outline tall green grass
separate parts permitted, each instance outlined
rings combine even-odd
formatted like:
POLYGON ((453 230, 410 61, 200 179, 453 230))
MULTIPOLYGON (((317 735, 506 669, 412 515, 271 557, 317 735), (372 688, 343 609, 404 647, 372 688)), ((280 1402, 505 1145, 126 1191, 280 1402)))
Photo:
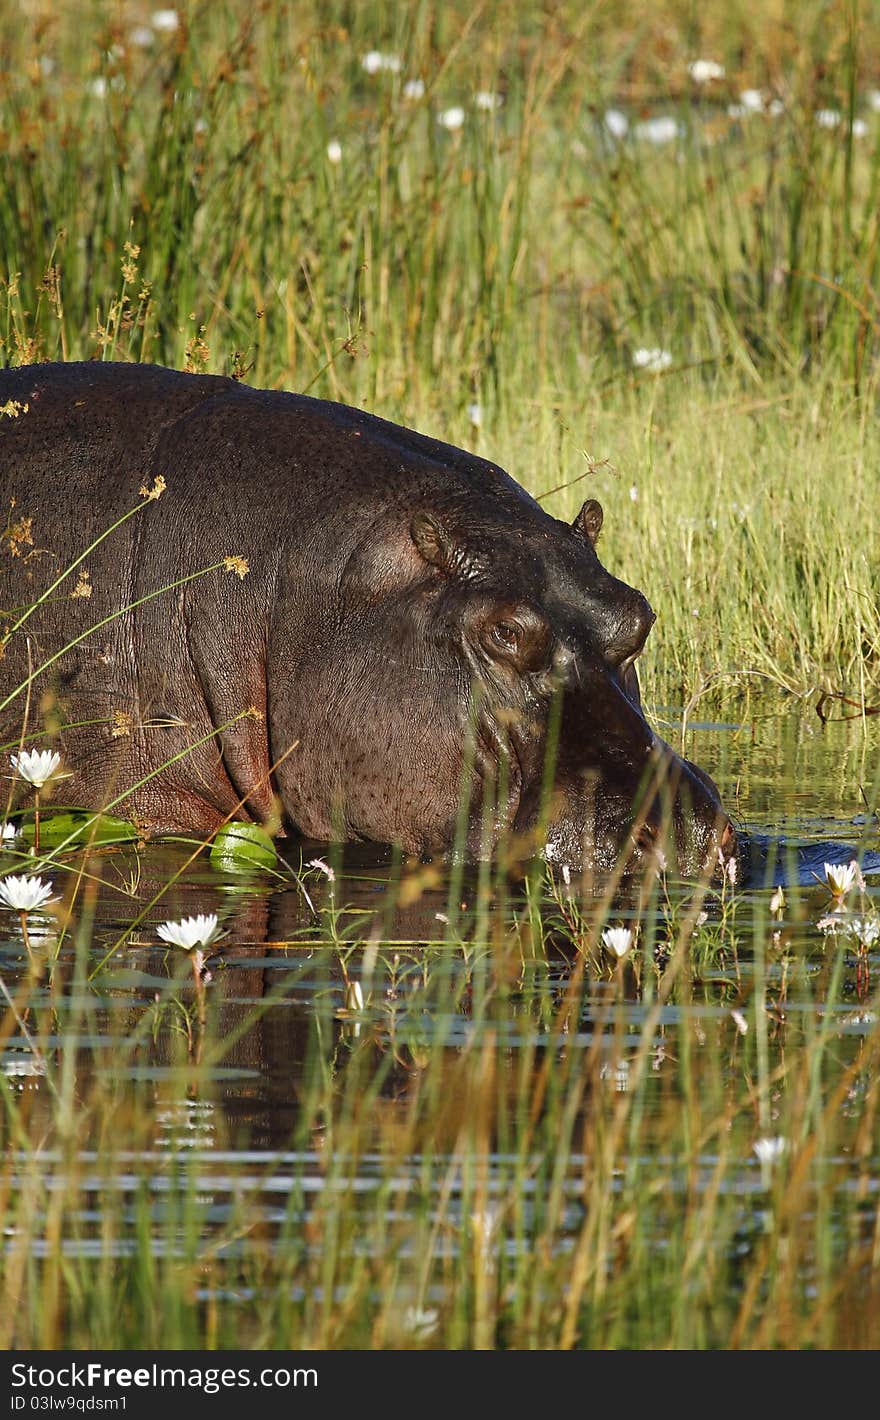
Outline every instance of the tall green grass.
POLYGON ((878 211, 877 17, 853 5, 770 6, 759 28, 748 7, 587 7, 297 5, 265 2, 247 12, 227 3, 180 6, 178 29, 138 44, 139 9, 69 6, 1 19, 0 147, 6 180, 0 189, 0 358, 10 363, 62 357, 155 360, 346 400, 475 448, 504 463, 535 494, 581 479, 546 506, 569 517, 587 485, 612 505, 605 558, 657 603, 656 698, 687 701, 715 676, 764 674, 793 692, 833 689, 869 701, 877 683, 878 570, 864 535, 875 505, 878 211), (638 123, 657 113, 676 119, 681 136, 659 147, 636 135, 638 123), (729 116, 745 86, 761 90, 781 111, 729 116), (726 65, 726 77, 700 86, 689 78, 688 61, 707 54, 726 65), (670 365, 657 374, 632 363, 638 349, 668 351, 670 365), (615 141, 603 121, 609 105, 627 114, 628 136, 615 141), (371 74, 362 63, 372 50, 396 63, 371 74), (833 109, 840 122, 824 128, 815 115, 833 109))
MULTIPOLYGON (((0 1332, 3 1347, 520 1347, 833 1347, 877 1344, 875 1189, 878 1035, 864 1007, 839 1008, 851 967, 839 942, 821 959, 782 952, 756 913, 750 966, 715 979, 689 923, 647 928, 640 956, 611 970, 591 965, 591 923, 568 938, 571 963, 562 973, 550 947, 564 945, 551 904, 536 899, 490 934, 416 948, 366 943, 350 921, 341 938, 325 911, 305 958, 294 944, 265 999, 236 1004, 243 972, 208 987, 208 1020, 194 1055, 188 969, 142 948, 130 953, 124 972, 87 986, 89 925, 53 965, 51 991, 18 991, 42 1073, 8 1078, 2 1091, 3 1305, 0 1332), (224 1104, 223 1068, 252 1058, 237 1049, 244 1030, 307 1008, 309 1020, 283 1117, 291 1121, 281 1150, 237 1155, 244 1142, 224 1104), (107 1009, 136 983, 131 971, 143 973, 153 1004, 107 1009), (348 1007, 340 963, 362 984, 364 1007, 348 1007), (758 1139, 785 1140, 780 1156, 762 1164, 753 1151, 758 1139), (730 1011, 737 1006, 748 1029, 743 1036, 730 1011)), ((732 944, 742 930, 729 903, 719 923, 732 944)), ((280 1033, 275 1069, 288 1059, 280 1033)))
MULTIPOLYGON (((650 702, 685 705, 692 720, 723 694, 842 692, 867 709, 879 699, 880 575, 871 537, 876 501, 878 121, 867 94, 880 80, 877 18, 854 4, 726 5, 472 5, 230 4, 181 5, 179 29, 136 44, 140 7, 63 5, 0 15, 0 360, 149 359, 349 401, 471 447, 504 464, 554 512, 570 518, 589 491, 607 505, 601 555, 612 571, 646 590, 660 616, 642 672, 650 702), (633 129, 658 113, 681 125, 675 142, 655 148, 633 129), (782 111, 730 117, 742 88, 761 88, 782 111), (700 89, 686 63, 706 55, 726 64, 727 78, 700 89), (614 142, 603 119, 610 105, 627 114, 630 134, 614 142), (640 348, 669 352, 657 374, 635 363, 640 348), (361 60, 372 49, 401 61, 370 75, 361 60)), ((93 930, 99 864, 83 849, 63 860, 72 882, 63 939, 37 975, 9 969, 0 1034, 37 1073, 4 1078, 0 1346, 876 1346, 878 1326, 876 1209, 877 1011, 840 936, 804 947, 757 911, 746 934, 728 894, 701 935, 697 907, 648 902, 639 953, 613 971, 597 945, 609 903, 578 905, 535 887, 513 909, 486 870, 476 889, 476 917, 457 916, 462 874, 452 875, 444 943, 390 942, 397 903, 423 889, 405 870, 363 932, 330 897, 275 987, 279 1003, 309 989, 307 1045, 291 1076, 287 1153, 262 1160, 210 1157, 242 1142, 220 1106, 224 1065, 276 1003, 272 997, 230 1020, 220 978, 199 1021, 188 962, 153 956, 147 918, 164 899, 139 885, 140 859, 118 867, 119 904, 109 942, 93 930), (213 1125, 197 1158, 184 1144, 186 1111, 213 1125), (759 1165, 753 1143, 781 1136, 788 1148, 776 1163, 759 1165), (833 1012, 848 990, 854 1013, 833 1012)), ((876 805, 876 767, 862 772, 876 805)))

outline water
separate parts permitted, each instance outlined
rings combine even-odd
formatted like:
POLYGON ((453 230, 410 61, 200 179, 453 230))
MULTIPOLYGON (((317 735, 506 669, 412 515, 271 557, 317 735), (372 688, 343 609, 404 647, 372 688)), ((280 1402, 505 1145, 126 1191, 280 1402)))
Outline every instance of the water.
MULTIPOLYGON (((823 1297, 876 1217, 880 1155, 874 1127, 880 940, 860 952, 856 938, 818 927, 835 906, 822 882, 825 862, 863 858, 866 887, 849 901, 864 922, 880 909, 880 841, 876 817, 878 723, 820 725, 805 715, 769 715, 691 728, 687 753, 710 770, 752 844, 749 875, 694 904, 688 884, 602 909, 605 920, 638 928, 647 950, 616 967, 596 949, 595 901, 543 900, 543 926, 536 926, 536 896, 513 891, 503 907, 487 874, 466 870, 454 885, 433 865, 403 864, 389 851, 322 852, 337 876, 311 868, 304 877, 218 874, 202 856, 184 870, 190 851, 180 843, 103 852, 90 858, 72 930, 60 941, 51 918, 31 920, 32 950, 54 963, 7 1020, 0 1065, 24 1126, 7 1137, 13 1209, 6 1227, 7 1258, 21 1237, 36 1260, 62 1255, 87 1267, 103 1257, 190 1259, 192 1296, 243 1320, 283 1295, 321 1344, 370 1344, 377 1313, 383 1343, 399 1341, 405 1313, 411 1339, 476 1345, 454 1304, 466 1277, 480 1307, 473 1257, 483 1260, 512 1337, 527 1325, 515 1297, 538 1285, 530 1259, 543 1248, 540 1308, 569 1292, 576 1253, 594 1216, 639 1198, 629 1241, 649 1273, 666 1266, 680 1276, 688 1229, 712 1200, 712 1230, 727 1261, 720 1297, 733 1318, 743 1278, 769 1234, 773 1180, 810 1142, 797 1223, 809 1236, 821 1214, 824 1242, 808 1249, 796 1272, 804 1297, 823 1297), (186 954, 158 943, 157 921, 216 911, 225 929, 199 993, 186 954), (661 976, 683 918, 703 913, 672 989, 661 976), (366 1265, 351 1333, 322 1331, 366 1265), (44 1193, 35 1219, 22 1203, 37 1179, 44 1193), (597 1161, 610 1136, 615 1143, 600 1192, 597 1161), (66 1198, 62 1224, 50 1225, 53 1193, 66 1198), (192 1259, 215 1246, 219 1260, 198 1269, 192 1259), (785 902, 771 915, 770 898, 781 881, 785 902), (132 920, 159 899, 121 946, 132 920), (760 1159, 760 1139, 779 1157, 760 1159)), ((0 973, 11 998, 26 987, 27 959, 16 915, 1 914, 0 973)), ((631 1344, 625 1331, 576 1332, 584 1344, 631 1344)), ((637 1344, 655 1344, 645 1316, 637 1344)))

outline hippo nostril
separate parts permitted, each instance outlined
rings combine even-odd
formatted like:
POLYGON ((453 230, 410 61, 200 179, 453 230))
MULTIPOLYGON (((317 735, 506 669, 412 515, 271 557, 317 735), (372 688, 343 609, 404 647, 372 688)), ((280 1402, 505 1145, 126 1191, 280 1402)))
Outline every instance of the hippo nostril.
POLYGON ((656 615, 650 605, 641 593, 636 593, 632 599, 627 609, 621 616, 606 642, 604 653, 606 661, 621 673, 626 672, 643 650, 651 629, 656 619, 656 615))

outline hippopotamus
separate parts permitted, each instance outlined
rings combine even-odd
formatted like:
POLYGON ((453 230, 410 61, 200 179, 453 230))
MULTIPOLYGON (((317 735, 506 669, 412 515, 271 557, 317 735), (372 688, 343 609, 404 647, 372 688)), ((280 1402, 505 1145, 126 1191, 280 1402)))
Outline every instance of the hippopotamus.
POLYGON ((78 563, 8 638, 0 664, 0 729, 7 744, 21 737, 31 667, 28 743, 58 746, 68 775, 57 792, 69 804, 124 813, 146 834, 212 833, 228 819, 251 819, 282 835, 395 844, 411 855, 492 854, 502 842, 522 841, 560 865, 637 869, 662 852, 695 875, 735 851, 735 833, 711 779, 658 738, 641 707, 635 665, 655 618, 646 596, 609 573, 596 554, 603 509, 590 497, 570 525, 550 515, 503 469, 481 457, 345 405, 158 366, 71 361, 0 372, 0 485, 6 528, 0 541, 0 611, 10 629, 72 563, 78 563))

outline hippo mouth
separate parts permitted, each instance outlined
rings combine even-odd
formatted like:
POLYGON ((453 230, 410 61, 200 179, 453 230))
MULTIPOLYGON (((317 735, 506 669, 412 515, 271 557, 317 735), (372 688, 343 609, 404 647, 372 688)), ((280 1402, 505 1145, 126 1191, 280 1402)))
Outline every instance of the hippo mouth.
POLYGON ((671 870, 686 878, 717 878, 739 854, 738 836, 707 776, 691 776, 687 763, 676 756, 670 764, 658 749, 659 766, 634 798, 608 786, 598 774, 584 776, 575 786, 571 781, 557 793, 556 808, 547 827, 543 855, 551 864, 580 873, 587 863, 593 871, 629 877, 647 871, 671 870))
POLYGON ((723 808, 716 786, 705 772, 678 754, 653 731, 642 711, 636 674, 631 664, 615 675, 596 661, 580 665, 577 690, 564 692, 552 791, 537 802, 534 792, 524 792, 516 818, 516 830, 539 829, 545 859, 579 873, 588 865, 599 873, 629 875, 647 870, 668 868, 687 878, 708 878, 725 871, 738 852, 736 830, 723 808))

